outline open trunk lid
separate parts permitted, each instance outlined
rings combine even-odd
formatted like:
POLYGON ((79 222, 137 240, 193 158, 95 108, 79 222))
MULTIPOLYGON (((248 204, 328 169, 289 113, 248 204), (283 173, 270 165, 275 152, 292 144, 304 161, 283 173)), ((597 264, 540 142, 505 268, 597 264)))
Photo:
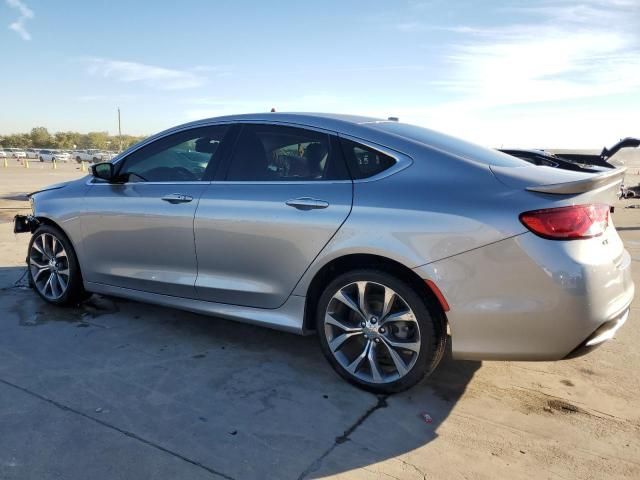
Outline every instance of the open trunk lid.
POLYGON ((512 167, 490 166, 491 170, 498 180, 508 186, 515 188, 521 188, 531 192, 554 195, 579 195, 589 193, 590 201, 613 204, 619 194, 626 170, 624 167, 614 169, 598 174, 557 169, 549 167, 530 165, 532 166, 512 167))

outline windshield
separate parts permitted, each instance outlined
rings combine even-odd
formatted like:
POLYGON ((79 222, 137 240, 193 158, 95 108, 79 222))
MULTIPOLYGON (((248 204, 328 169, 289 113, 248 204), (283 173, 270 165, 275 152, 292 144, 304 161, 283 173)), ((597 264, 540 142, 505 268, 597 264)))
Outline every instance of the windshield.
POLYGON ((484 147, 429 129, 409 124, 394 122, 380 122, 376 123, 365 124, 369 127, 390 133, 421 143, 425 145, 434 147, 453 154, 458 155, 470 160, 488 165, 518 167, 527 165, 524 161, 506 154, 484 147))

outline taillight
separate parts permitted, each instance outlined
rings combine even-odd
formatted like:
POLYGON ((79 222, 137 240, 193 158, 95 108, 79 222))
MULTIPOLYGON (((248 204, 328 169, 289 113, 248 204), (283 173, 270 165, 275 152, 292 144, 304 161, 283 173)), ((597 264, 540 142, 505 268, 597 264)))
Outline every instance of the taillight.
POLYGON ((602 204, 593 205, 580 205, 530 211, 520 214, 520 221, 532 232, 542 237, 552 239, 582 239, 595 237, 603 234, 608 226, 610 206, 602 204))

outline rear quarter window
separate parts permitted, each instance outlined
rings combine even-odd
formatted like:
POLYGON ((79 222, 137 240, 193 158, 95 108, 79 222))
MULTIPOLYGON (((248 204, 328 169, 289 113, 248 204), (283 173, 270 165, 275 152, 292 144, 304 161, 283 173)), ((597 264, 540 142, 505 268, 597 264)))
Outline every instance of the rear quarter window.
POLYGON ((439 149, 444 151, 476 162, 495 166, 518 167, 526 166, 528 162, 489 148, 483 147, 467 141, 425 128, 413 125, 395 122, 380 122, 366 125, 372 128, 394 134, 419 143, 439 149))
POLYGON ((341 138, 340 141, 350 174, 353 179, 362 179, 374 176, 388 169, 396 163, 395 159, 369 147, 347 139, 341 138))

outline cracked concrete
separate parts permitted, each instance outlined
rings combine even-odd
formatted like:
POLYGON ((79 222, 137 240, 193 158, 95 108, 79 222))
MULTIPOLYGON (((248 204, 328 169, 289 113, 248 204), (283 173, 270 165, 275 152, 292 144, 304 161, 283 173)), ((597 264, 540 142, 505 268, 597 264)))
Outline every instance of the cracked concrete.
MULTIPOLYGON (((640 478, 640 403, 637 399, 640 331, 638 306, 634 306, 629 321, 615 340, 586 357, 557 363, 455 362, 448 357, 428 382, 400 395, 380 398, 353 388, 334 374, 322 356, 313 337, 306 338, 159 307, 96 296, 77 308, 65 309, 47 306, 20 281, 28 236, 13 236, 5 215, 0 222, 0 479, 56 479, 183 478, 284 479, 339 478, 343 479, 508 478, 640 478), (422 413, 428 413, 432 421, 426 424, 422 413)), ((0 207, 24 208, 14 194, 80 174, 66 166, 54 172, 33 170, 17 172, 5 183, 6 172, 0 172, 0 198, 5 192, 12 199, 0 201, 0 207)), ((614 216, 634 260, 640 259, 640 215, 619 205, 614 216)))

